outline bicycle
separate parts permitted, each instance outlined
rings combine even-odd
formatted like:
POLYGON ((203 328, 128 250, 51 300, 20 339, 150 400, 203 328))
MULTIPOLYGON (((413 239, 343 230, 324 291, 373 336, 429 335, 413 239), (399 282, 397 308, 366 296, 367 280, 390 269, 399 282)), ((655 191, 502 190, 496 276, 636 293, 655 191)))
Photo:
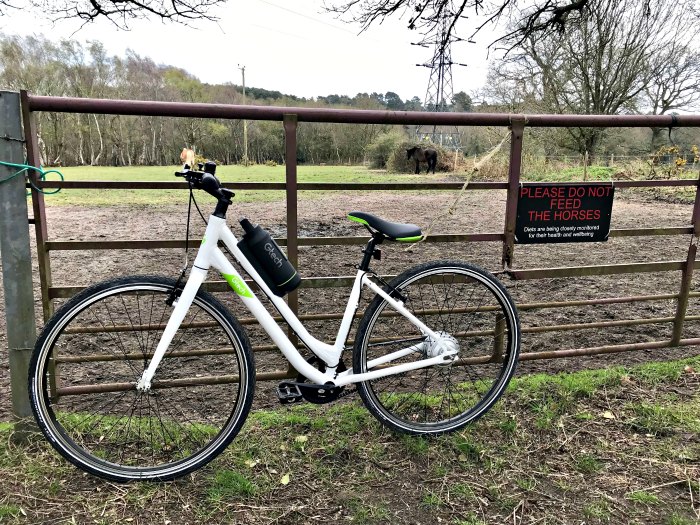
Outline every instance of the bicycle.
POLYGON ((436 261, 412 267, 387 283, 370 268, 371 261, 380 257, 379 245, 386 241, 415 242, 423 238, 421 229, 416 225, 389 222, 368 213, 353 212, 347 216, 371 232, 333 345, 312 337, 282 297, 299 284, 299 277, 267 232, 243 218, 244 236, 239 242, 224 220, 235 193, 223 187, 215 175, 216 164, 208 163, 196 170, 186 166, 177 174, 189 182, 191 207, 195 189, 203 190, 218 200, 186 282, 184 268, 179 280, 155 276, 120 277, 95 284, 69 299, 48 322, 37 341, 30 364, 29 387, 32 409, 38 425, 53 447, 68 461, 90 473, 113 481, 168 480, 186 475, 215 459, 240 431, 251 407, 256 372, 250 343, 242 324, 215 298, 201 288, 210 267, 218 271, 298 373, 297 381, 283 381, 276 390, 281 402, 327 403, 346 396, 345 387, 354 383, 365 406, 384 425, 403 434, 434 435, 455 431, 482 416, 500 398, 515 370, 519 354, 520 332, 517 310, 508 292, 492 274, 469 263, 458 261, 436 261), (313 355, 305 359, 219 247, 219 240, 313 355), (352 364, 348 369, 342 358, 364 288, 376 294, 360 320, 352 347, 352 364))

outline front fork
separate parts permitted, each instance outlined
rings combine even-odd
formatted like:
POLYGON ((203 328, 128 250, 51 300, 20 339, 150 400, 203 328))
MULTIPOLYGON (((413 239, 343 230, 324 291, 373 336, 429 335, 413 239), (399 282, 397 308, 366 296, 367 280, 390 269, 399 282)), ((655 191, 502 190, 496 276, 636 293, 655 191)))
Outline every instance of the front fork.
POLYGON ((188 280, 176 303, 173 311, 168 321, 147 369, 143 373, 136 386, 138 391, 146 392, 150 390, 151 386, 151 382, 155 374, 157 368, 170 345, 177 331, 188 312, 201 285, 204 281, 208 271, 193 266, 188 280))

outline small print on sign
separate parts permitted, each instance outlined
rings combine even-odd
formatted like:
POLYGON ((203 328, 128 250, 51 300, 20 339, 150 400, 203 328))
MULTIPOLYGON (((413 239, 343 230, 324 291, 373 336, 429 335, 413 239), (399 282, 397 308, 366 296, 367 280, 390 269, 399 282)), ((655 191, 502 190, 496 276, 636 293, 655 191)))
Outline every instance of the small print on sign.
POLYGON ((520 185, 515 236, 516 242, 521 244, 575 242, 602 242, 607 240, 609 234, 614 192, 614 188, 611 183, 529 184, 520 185))

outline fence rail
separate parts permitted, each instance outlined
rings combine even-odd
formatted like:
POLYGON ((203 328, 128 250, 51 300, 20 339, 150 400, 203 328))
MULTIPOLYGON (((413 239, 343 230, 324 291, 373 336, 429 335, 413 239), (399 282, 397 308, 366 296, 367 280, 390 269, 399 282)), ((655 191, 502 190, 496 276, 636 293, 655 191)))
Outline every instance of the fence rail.
MULTIPOLYGON (((363 237, 299 237, 298 232, 298 191, 411 191, 420 190, 453 191, 462 187, 462 183, 316 183, 298 182, 296 156, 297 127, 299 122, 317 122, 379 124, 422 124, 460 126, 501 126, 511 129, 508 182, 471 182, 468 191, 507 191, 503 231, 432 235, 427 242, 501 242, 504 272, 517 280, 561 278, 655 272, 680 272, 677 293, 613 297, 565 301, 537 302, 518 304, 522 311, 588 306, 666 301, 676 301, 675 315, 671 316, 561 324, 542 327, 524 327, 524 333, 537 333, 651 324, 668 324, 673 326, 672 338, 663 340, 541 352, 524 352, 522 360, 579 356, 700 344, 700 339, 683 337, 685 323, 700 321, 700 315, 686 316, 689 299, 700 297, 700 293, 692 292, 690 285, 694 269, 700 264, 696 259, 696 240, 700 231, 700 199, 697 180, 614 181, 616 188, 679 187, 696 187, 696 195, 689 225, 678 227, 630 228, 611 230, 610 237, 666 236, 689 235, 692 240, 685 259, 653 262, 546 268, 515 268, 515 223, 525 127, 700 127, 700 115, 651 116, 647 115, 606 116, 602 115, 533 115, 403 112, 283 107, 267 107, 139 101, 84 99, 37 96, 23 92, 21 98, 27 154, 30 163, 39 167, 38 141, 35 114, 40 111, 197 118, 215 118, 282 121, 285 135, 286 182, 272 183, 241 182, 225 184, 232 189, 285 191, 287 236, 277 241, 285 246, 291 263, 297 267, 299 246, 361 245, 367 239, 363 237)), ((157 240, 96 240, 76 241, 52 240, 48 238, 44 196, 32 187, 33 218, 29 221, 35 226, 44 319, 52 314, 54 299, 69 297, 83 288, 78 286, 55 286, 51 276, 51 253, 59 251, 174 248, 183 248, 186 242, 181 239, 157 240)), ((40 181, 33 174, 34 187, 42 189, 183 189, 188 187, 184 182, 40 181)), ((328 288, 348 285, 353 279, 350 275, 303 279, 301 288, 328 288)), ((289 369, 257 374, 259 379, 276 379, 295 376, 296 372, 289 369)), ((300 315, 301 320, 340 319, 340 312, 300 315)), ((225 282, 211 282, 206 285, 211 291, 228 290, 225 282)), ((293 311, 298 312, 298 295, 296 291, 287 296, 293 311)), ((258 347, 258 352, 275 349, 269 345, 258 347)), ((244 324, 251 324, 253 319, 243 319, 244 324)))

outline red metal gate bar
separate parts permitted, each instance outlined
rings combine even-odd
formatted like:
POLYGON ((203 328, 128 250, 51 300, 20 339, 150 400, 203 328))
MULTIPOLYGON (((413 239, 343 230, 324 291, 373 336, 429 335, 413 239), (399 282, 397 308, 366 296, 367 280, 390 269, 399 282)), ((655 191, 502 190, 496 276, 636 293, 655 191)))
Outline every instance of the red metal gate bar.
POLYGON ((577 277, 584 277, 602 275, 612 275, 628 273, 643 273, 660 272, 682 270, 686 261, 664 261, 662 262, 637 263, 602 265, 570 267, 551 268, 516 270, 511 270, 506 272, 517 280, 524 280, 548 278, 577 277))
MULTIPOLYGON (((417 182, 413 183, 334 183, 312 182, 297 182, 298 190, 303 191, 343 191, 347 190, 378 191, 397 191, 410 190, 443 191, 462 189, 463 183, 442 182, 438 183, 417 182)), ((102 181, 98 180, 90 181, 47 181, 36 182, 39 189, 172 189, 187 189, 187 185, 181 182, 173 181, 102 181)), ((689 187, 698 186, 698 181, 694 179, 674 179, 666 180, 612 181, 616 188, 673 187, 689 187)), ((277 182, 224 182, 222 186, 233 189, 264 190, 285 190, 285 183, 277 182)), ((508 189, 508 182, 502 182, 475 181, 469 183, 469 190, 501 190, 508 189)))
MULTIPOLYGON (((181 240, 125 240, 107 241, 97 240, 75 241, 47 241, 45 245, 47 251, 96 250, 140 249, 184 249, 186 240, 181 240)), ((442 242, 496 242, 505 240, 505 234, 499 233, 474 233, 472 234, 431 234, 425 242, 433 243, 442 242)), ((648 228, 610 230, 610 237, 655 236, 678 235, 693 233, 693 226, 686 227, 648 228)), ((364 245, 368 241, 366 236, 359 237, 297 237, 298 246, 364 245)), ((274 238, 280 246, 286 246, 287 238, 274 238)))
MULTIPOLYGON (((35 188, 40 181, 39 174, 36 170, 29 170, 29 177, 33 184, 29 185, 31 191, 37 250, 37 256, 39 272, 42 308, 44 322, 48 321, 53 312, 53 304, 49 298, 48 292, 52 282, 51 274, 50 257, 47 246, 48 234, 46 219, 44 195, 35 188)), ((27 98, 28 94, 25 90, 20 93, 25 144, 28 164, 40 168, 41 162, 38 141, 38 136, 35 116, 30 112, 27 98)))
MULTIPOLYGON (((506 272, 517 280, 526 280, 550 278, 581 277, 635 273, 650 273, 682 270, 687 261, 668 261, 664 262, 640 263, 571 267, 518 270, 511 270, 506 272)), ((302 278, 300 288, 334 288, 350 286, 355 281, 355 276, 302 278)), ((71 297, 86 287, 78 286, 64 286, 62 287, 51 287, 48 292, 51 299, 71 297)), ((205 289, 212 292, 228 292, 230 288, 225 281, 212 281, 204 284, 205 289)), ((392 279, 396 275, 383 275, 383 280, 392 279)), ((696 261, 693 266, 698 268, 700 261, 696 261)))
POLYGON ((318 108, 239 105, 127 100, 116 100, 29 95, 27 100, 30 111, 40 111, 126 115, 236 119, 283 121, 286 114, 296 114, 300 122, 354 123, 361 124, 426 124, 464 126, 510 126, 514 118, 525 118, 529 127, 659 127, 700 127, 700 115, 551 115, 537 114, 517 115, 501 113, 445 113, 318 108))
POLYGON ((505 268, 511 268, 513 262, 516 220, 517 216, 517 205, 520 181, 524 128, 526 121, 524 117, 519 116, 517 119, 513 118, 510 137, 510 150, 509 171, 508 188, 505 215, 505 224, 504 228, 505 238, 503 245, 502 258, 502 266, 505 268))
MULTIPOLYGON (((398 191, 409 190, 450 191, 462 189, 463 183, 441 182, 432 183, 428 182, 392 183, 335 183, 313 182, 297 182, 298 190, 309 191, 345 191, 349 190, 376 191, 398 191)), ((47 181, 38 181, 37 186, 42 189, 155 189, 184 190, 188 188, 187 184, 177 181, 117 181, 87 180, 77 181, 65 180, 47 181)), ((222 186, 232 189, 263 190, 286 190, 286 183, 280 182, 224 182, 222 186)), ((500 190, 507 189, 507 182, 474 182, 469 185, 469 190, 500 190)), ((670 184, 687 186, 684 180, 678 181, 658 181, 661 182, 678 182, 682 184, 670 184)))
MULTIPOLYGON (((286 204, 287 254, 289 261, 294 268, 298 268, 298 227, 297 156, 297 116, 293 114, 285 114, 283 120, 285 143, 286 204)), ((287 294, 286 300, 293 314, 298 315, 298 290, 294 290, 287 294)), ((287 330, 290 342, 297 347, 299 340, 290 325, 287 330)), ((297 373, 290 362, 287 369, 288 374, 297 373)))
POLYGON ((700 345, 700 338, 694 338, 690 339, 681 339, 676 345, 672 345, 671 340, 627 344, 573 349, 541 352, 529 352, 521 353, 519 357, 520 362, 521 361, 573 357, 605 354, 612 353, 619 353, 631 351, 669 348, 673 346, 691 346, 700 345))
MULTIPOLYGON (((613 345, 597 347, 543 352, 529 352, 520 354, 519 361, 525 361, 605 354, 644 350, 668 348, 672 346, 670 341, 655 341, 649 342, 620 345, 613 345)), ((134 390, 134 383, 107 383, 98 385, 83 385, 59 388, 56 394, 61 395, 76 395, 134 390)), ((155 388, 168 388, 188 386, 196 386, 206 384, 225 384, 237 381, 237 376, 231 375, 216 376, 178 379, 153 383, 155 388)), ((256 373, 256 381, 285 379, 296 376, 296 372, 291 375, 285 371, 256 373)), ((487 362, 491 360, 490 356, 463 359, 464 364, 477 364, 487 362)), ((688 346, 700 344, 700 339, 683 339, 679 341, 678 346, 688 346)))

